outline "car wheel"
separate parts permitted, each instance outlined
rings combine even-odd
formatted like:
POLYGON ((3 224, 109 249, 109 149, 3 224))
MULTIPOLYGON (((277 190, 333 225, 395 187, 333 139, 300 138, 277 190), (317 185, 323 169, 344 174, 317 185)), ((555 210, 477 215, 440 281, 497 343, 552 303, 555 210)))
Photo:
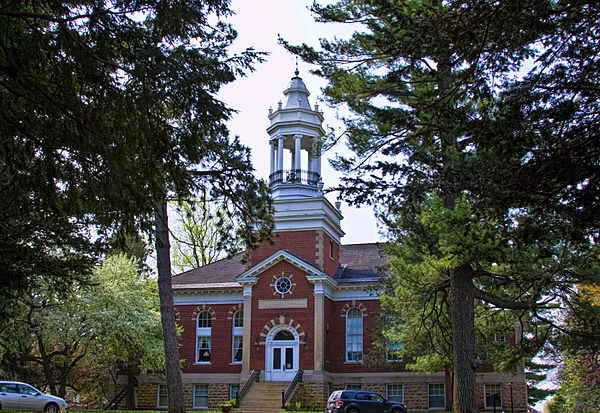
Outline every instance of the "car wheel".
POLYGON ((403 409, 399 408, 396 408, 392 410, 391 413, 405 413, 407 412, 403 409))
POLYGON ((58 405, 55 403, 49 403, 44 407, 44 411, 46 412, 50 412, 55 413, 53 412, 58 412, 58 405))
POLYGON ((352 409, 349 409, 345 412, 348 413, 359 413, 359 410, 355 408, 350 408, 352 409))

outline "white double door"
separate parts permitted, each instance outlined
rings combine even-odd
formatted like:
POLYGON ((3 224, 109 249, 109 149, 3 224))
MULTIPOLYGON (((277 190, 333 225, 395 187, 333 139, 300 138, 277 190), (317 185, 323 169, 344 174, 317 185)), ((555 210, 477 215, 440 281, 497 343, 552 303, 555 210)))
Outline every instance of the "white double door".
POLYGON ((267 358, 266 380, 271 381, 292 381, 298 370, 299 356, 298 341, 272 341, 268 347, 267 358))

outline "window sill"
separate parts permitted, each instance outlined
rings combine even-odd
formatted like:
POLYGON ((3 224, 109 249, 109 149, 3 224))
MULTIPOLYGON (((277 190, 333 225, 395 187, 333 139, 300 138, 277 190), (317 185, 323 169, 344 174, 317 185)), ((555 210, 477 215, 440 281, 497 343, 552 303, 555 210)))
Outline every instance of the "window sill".
POLYGON ((232 362, 228 364, 230 365, 234 365, 238 366, 236 365, 241 365, 243 364, 241 360, 240 362, 232 362))
POLYGON ((205 365, 210 365, 213 363, 209 362, 195 362, 194 365, 202 365, 207 366, 205 365))
POLYGON ((363 361, 345 361, 344 364, 347 365, 362 365, 363 363, 363 361))

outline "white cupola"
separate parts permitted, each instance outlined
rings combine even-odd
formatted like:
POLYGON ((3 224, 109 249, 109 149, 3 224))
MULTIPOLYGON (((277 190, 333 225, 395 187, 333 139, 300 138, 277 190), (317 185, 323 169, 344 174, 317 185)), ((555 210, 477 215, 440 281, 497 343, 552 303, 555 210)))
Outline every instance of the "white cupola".
POLYGON ((321 149, 320 140, 325 134, 323 127, 323 114, 318 109, 317 105, 312 109, 308 99, 310 95, 296 67, 295 75, 283 93, 285 98, 278 103, 277 110, 269 110, 270 125, 267 129, 270 146, 270 170, 269 183, 273 195, 275 210, 275 231, 290 231, 312 229, 323 229, 335 240, 340 243, 343 232, 340 227, 342 216, 338 209, 332 206, 323 193, 323 182, 321 176, 321 149))
POLYGON ((322 191, 321 172, 321 158, 319 140, 325 133, 322 126, 323 116, 316 105, 313 111, 307 98, 310 95, 296 68, 295 75, 284 92, 284 101, 279 103, 276 111, 269 110, 269 118, 271 123, 267 130, 270 137, 271 158, 270 169, 270 184, 274 198, 305 196, 314 197, 322 191))

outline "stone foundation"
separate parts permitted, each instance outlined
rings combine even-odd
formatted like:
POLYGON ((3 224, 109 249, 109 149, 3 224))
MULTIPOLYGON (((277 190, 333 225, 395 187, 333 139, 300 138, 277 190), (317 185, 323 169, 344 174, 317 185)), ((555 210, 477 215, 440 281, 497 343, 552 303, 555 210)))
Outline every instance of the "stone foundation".
MULTIPOLYGON (((303 406, 314 406, 320 409, 324 409, 330 393, 336 390, 342 390, 348 385, 360 385, 363 390, 374 391, 387 398, 387 384, 402 384, 404 392, 404 403, 409 411, 429 411, 429 384, 445 383, 443 374, 427 375, 412 373, 400 376, 372 375, 364 375, 347 377, 337 376, 325 377, 323 381, 312 381, 306 380, 300 384, 290 402, 294 407, 298 402, 303 406)), ((484 398, 484 384, 502 384, 502 406, 497 407, 498 411, 511 411, 511 387, 507 384, 515 379, 512 389, 512 410, 516 413, 523 413, 527 411, 527 384, 522 381, 515 381, 519 377, 508 374, 487 373, 478 375, 476 390, 476 406, 478 410, 485 410, 492 411, 492 408, 485 409, 484 398)), ((141 380, 138 388, 138 409, 145 409, 150 410, 157 409, 158 380, 154 378, 153 382, 145 382, 141 380)), ((224 379, 219 382, 208 383, 208 409, 216 409, 219 403, 230 400, 229 389, 229 383, 224 379)), ((193 409, 193 384, 186 380, 183 385, 186 408, 193 409)), ((208 379, 204 378, 195 384, 207 384, 208 379)), ((451 389, 446 388, 446 397, 451 389)), ((445 406, 448 411, 452 406, 445 406)))

